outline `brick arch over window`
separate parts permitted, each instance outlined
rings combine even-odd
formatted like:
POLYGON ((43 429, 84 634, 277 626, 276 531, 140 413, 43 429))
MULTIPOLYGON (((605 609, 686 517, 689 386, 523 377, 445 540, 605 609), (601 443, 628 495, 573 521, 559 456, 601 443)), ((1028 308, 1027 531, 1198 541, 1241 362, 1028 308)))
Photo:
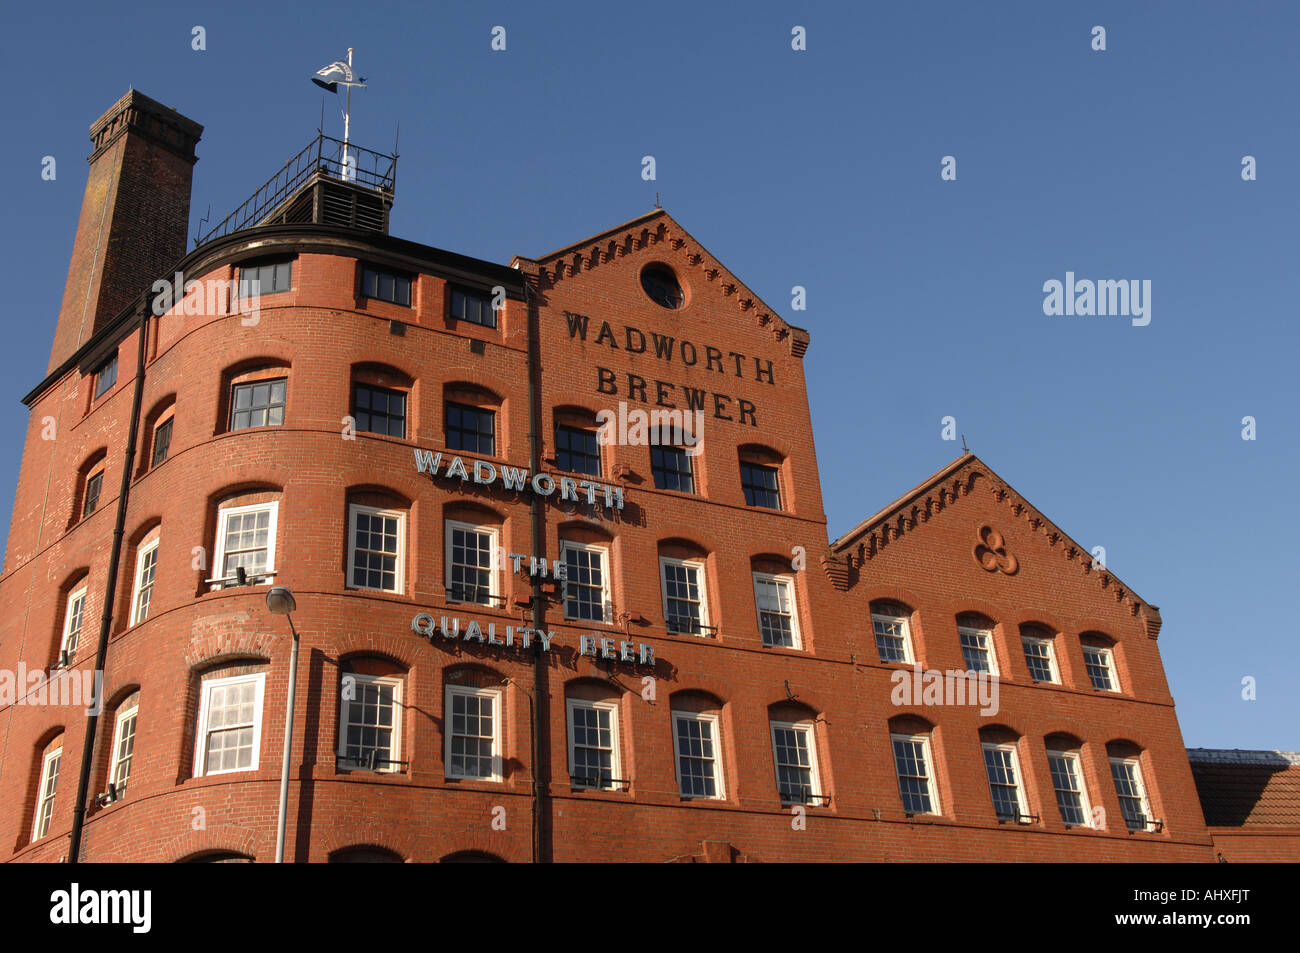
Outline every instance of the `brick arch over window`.
POLYGON ((389 849, 371 844, 349 846, 335 850, 328 855, 328 863, 404 863, 401 855, 389 849))
MULTIPOLYGON (((190 675, 185 698, 184 725, 179 754, 179 777, 183 779, 193 777, 194 773, 197 734, 199 729, 199 714, 204 680, 256 674, 269 674, 271 666, 269 656, 255 656, 232 654, 208 660, 198 665, 191 666, 190 675)), ((268 702, 264 695, 263 701, 261 742, 265 741, 267 721, 266 717, 268 702)))
POLYGON ((493 854, 482 851, 466 850, 446 855, 439 860, 440 863, 506 863, 505 860, 493 854))
POLYGON ((153 597, 157 591, 158 572, 162 564, 162 537, 163 529, 161 517, 151 516, 141 521, 133 531, 126 535, 118 584, 117 615, 113 631, 119 632, 157 614, 163 605, 153 597), (151 589, 145 597, 143 588, 139 586, 143 572, 146 577, 149 573, 148 560, 142 565, 140 556, 154 546, 151 589), (139 611, 147 602, 147 612, 139 611))
POLYGON ((413 375, 388 364, 376 362, 357 362, 350 367, 348 400, 348 414, 353 415, 358 433, 378 433, 399 439, 413 440, 418 433, 421 422, 419 418, 420 391, 417 380, 413 375), (358 392, 358 385, 363 388, 381 390, 380 394, 358 392), (390 395, 381 392, 391 392, 401 398, 395 403, 390 395))
POLYGON ((177 394, 172 392, 155 401, 143 418, 143 425, 140 432, 141 442, 135 474, 138 477, 149 471, 155 464, 156 453, 163 449, 159 437, 166 441, 165 451, 168 457, 172 456, 174 422, 177 405, 177 394), (158 431, 160 426, 171 420, 173 425, 161 436, 158 431))
POLYGON ((464 381, 452 381, 444 384, 442 392, 442 405, 438 411, 438 428, 450 453, 455 454, 463 452, 475 456, 509 457, 508 425, 509 403, 499 394, 484 386, 464 381), (449 407, 454 404, 493 414, 492 431, 492 453, 457 449, 450 437, 449 407))
POLYGON ((1018 744, 1023 736, 1021 732, 1004 723, 998 723, 980 727, 978 732, 980 741, 987 744, 1018 744))
MULTIPOLYGON (((48 658, 46 668, 51 668, 59 662, 61 651, 70 621, 77 625, 75 657, 86 651, 88 646, 95 645, 98 635, 97 617, 92 615, 92 588, 89 582, 90 578, 89 567, 82 565, 66 573, 63 582, 59 585, 48 658), (79 614, 74 620, 69 620, 70 598, 73 593, 82 589, 86 590, 80 601, 79 614)), ((97 594, 96 603, 102 598, 102 592, 97 594)))
POLYGON ((108 497, 107 447, 100 447, 86 455, 76 472, 75 481, 70 493, 71 507, 68 524, 69 529, 86 516, 91 515, 85 511, 88 502, 93 506, 92 513, 98 511, 108 497), (97 476, 99 480, 94 484, 90 481, 97 476))
POLYGON ((245 481, 224 486, 208 495, 205 518, 204 543, 206 557, 197 573, 198 577, 197 590, 198 594, 221 587, 219 583, 207 581, 223 578, 225 569, 222 548, 229 541, 222 525, 230 518, 226 511, 239 507, 275 504, 275 516, 270 522, 267 544, 267 562, 273 570, 279 561, 275 554, 280 521, 283 517, 283 486, 269 481, 245 481))
MULTIPOLYGON (((40 805, 41 785, 47 756, 57 749, 65 748, 65 726, 50 726, 38 736, 32 751, 32 763, 23 808, 23 826, 20 830, 22 844, 32 842, 33 828, 40 805)), ((65 770, 67 759, 61 758, 55 793, 54 805, 49 820, 49 826, 45 836, 60 827, 58 806, 67 798, 68 774, 65 770)))
POLYGON ((404 494, 385 486, 366 484, 350 486, 345 492, 343 514, 344 532, 341 560, 345 586, 409 594, 414 574, 411 557, 414 551, 410 541, 419 538, 414 523, 412 501, 404 494))
POLYGON ((1070 732, 1057 731, 1047 734, 1044 738, 1044 745, 1048 750, 1080 752, 1084 743, 1082 738, 1070 732))
POLYGON ((105 704, 103 710, 105 716, 101 720, 101 727, 104 731, 104 741, 92 766, 92 782, 93 791, 107 791, 108 783, 112 779, 110 775, 117 757, 117 752, 112 749, 117 740, 116 733, 118 715, 130 708, 139 706, 140 698, 140 685, 134 684, 120 687, 105 704))
POLYGON ((794 500, 792 492, 793 480, 788 455, 768 445, 753 443, 741 444, 737 449, 738 463, 737 482, 747 505, 776 510, 789 511, 793 509, 794 500), (746 479, 746 474, 754 475, 751 467, 775 469, 776 479, 776 488, 769 487, 763 480, 752 486, 754 479, 746 479))
POLYGON ((217 403, 217 418, 214 422, 214 433, 219 434, 230 432, 235 429, 234 425, 232 398, 235 386, 258 383, 284 378, 286 382, 282 414, 268 414, 268 425, 282 426, 287 421, 292 399, 291 362, 286 358, 260 356, 242 360, 225 368, 221 375, 221 390, 217 403), (278 423, 270 423, 278 418, 278 423))

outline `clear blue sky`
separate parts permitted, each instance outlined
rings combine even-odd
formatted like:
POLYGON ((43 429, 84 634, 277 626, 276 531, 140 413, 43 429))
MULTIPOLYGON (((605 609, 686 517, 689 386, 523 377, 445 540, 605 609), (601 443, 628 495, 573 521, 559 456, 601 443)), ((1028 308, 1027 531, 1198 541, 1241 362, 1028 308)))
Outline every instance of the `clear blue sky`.
MULTIPOLYGON (((322 96, 306 77, 353 46, 371 88, 354 96, 354 140, 385 149, 402 123, 393 233, 503 264, 513 254, 538 255, 649 210, 659 190, 666 208, 775 309, 813 334, 806 363, 830 532, 836 536, 960 454, 940 437, 940 418, 952 414, 974 451, 1084 546, 1105 545, 1109 567, 1164 614, 1161 650, 1189 746, 1300 749, 1297 620, 1297 299, 1300 4, 1290 3, 539 3, 187 4, 6 4, 0 18, 8 99, 0 170, 9 186, 0 245, 9 336, 0 358, 9 413, 0 416, 0 504, 9 512, 27 416, 19 400, 45 369, 85 181, 88 124, 131 85, 202 123, 190 235, 208 206, 219 221, 316 133, 322 96), (1081 277, 1150 279, 1153 320, 1045 317, 1042 284, 1071 270, 1081 277), (808 311, 791 312, 791 286, 806 286, 808 311), (1258 181, 1241 181, 1241 156, 1257 157, 1258 181), (507 52, 490 51, 492 26, 507 27, 507 52), (790 50, 792 26, 807 27, 807 52, 790 50), (957 181, 940 181, 942 156, 957 157, 957 181), (640 158, 656 156, 658 181, 642 181, 640 158), (1258 679, 1257 701, 1240 700, 1242 676, 1258 679), (42 156, 57 158, 57 181, 40 180, 42 156), (1090 29, 1107 28, 1107 52, 1092 52, 1090 29), (1257 418, 1258 440, 1241 440, 1242 416, 1257 418), (207 51, 191 50, 192 26, 205 27, 207 51)), ((332 96, 326 131, 342 128, 332 96)))

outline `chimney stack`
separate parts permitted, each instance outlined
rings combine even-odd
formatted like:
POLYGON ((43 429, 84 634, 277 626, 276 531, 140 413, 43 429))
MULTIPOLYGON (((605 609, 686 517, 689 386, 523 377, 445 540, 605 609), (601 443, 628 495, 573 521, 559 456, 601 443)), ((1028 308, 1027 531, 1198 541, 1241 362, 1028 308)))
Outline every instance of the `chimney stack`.
POLYGON ((48 370, 54 370, 186 254, 194 150, 203 130, 199 124, 132 89, 90 126, 93 152, 48 370))

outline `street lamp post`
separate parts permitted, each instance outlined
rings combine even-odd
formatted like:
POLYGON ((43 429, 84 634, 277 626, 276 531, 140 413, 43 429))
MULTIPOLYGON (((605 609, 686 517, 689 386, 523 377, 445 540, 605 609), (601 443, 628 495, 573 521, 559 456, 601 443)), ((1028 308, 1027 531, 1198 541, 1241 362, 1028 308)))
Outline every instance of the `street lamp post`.
POLYGON ((275 586, 268 591, 266 599, 270 613, 286 615, 293 637, 292 642, 280 789, 275 863, 284 863, 284 853, 290 761, 295 709, 295 700, 298 659, 299 639, 290 614, 296 610, 296 602, 291 591, 284 586, 275 586))

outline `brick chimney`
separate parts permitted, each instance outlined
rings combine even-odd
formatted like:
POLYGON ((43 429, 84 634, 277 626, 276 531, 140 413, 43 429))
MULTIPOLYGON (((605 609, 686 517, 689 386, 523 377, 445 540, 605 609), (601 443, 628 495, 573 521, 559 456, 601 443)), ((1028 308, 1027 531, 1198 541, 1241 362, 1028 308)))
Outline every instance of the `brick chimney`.
POLYGON ((52 371, 186 254, 192 171, 202 126, 132 89, 89 127, 93 146, 90 167, 48 370, 52 371))

